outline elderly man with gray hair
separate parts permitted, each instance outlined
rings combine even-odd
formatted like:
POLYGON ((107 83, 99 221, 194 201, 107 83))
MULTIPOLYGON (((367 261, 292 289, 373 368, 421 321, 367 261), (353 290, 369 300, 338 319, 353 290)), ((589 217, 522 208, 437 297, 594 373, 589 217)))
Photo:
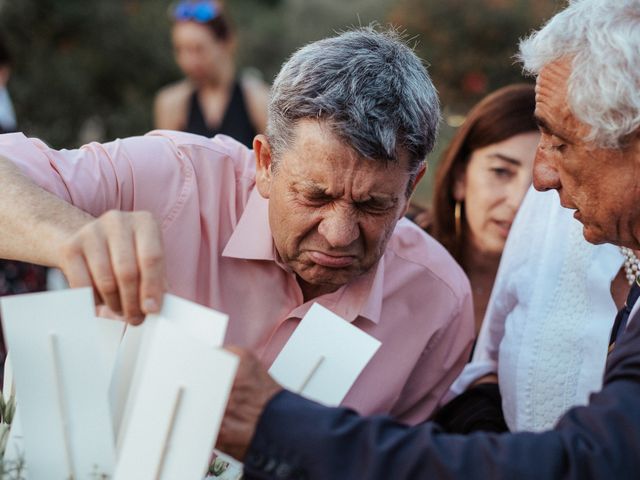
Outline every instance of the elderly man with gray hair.
MULTIPOLYGON (((616 325, 617 341, 608 361, 602 391, 591 396, 589 406, 573 408, 560 419, 553 430, 541 433, 449 435, 430 422, 409 428, 384 417, 362 418, 350 410, 326 408, 283 390, 261 369, 251 355, 236 349, 243 357, 219 439, 219 446, 245 460, 245 478, 368 479, 576 479, 636 479, 640 470, 640 309, 640 284, 637 279, 616 325)), ((534 169, 534 185, 540 190, 557 189, 563 206, 576 210, 575 217, 583 223, 585 238, 594 243, 609 242, 635 249, 640 248, 640 2, 636 0, 575 0, 539 31, 521 43, 521 58, 527 70, 537 76, 536 114, 542 134, 534 169)))
POLYGON ((73 287, 93 285, 103 303, 135 325, 142 321, 144 314, 158 311, 165 290, 230 314, 226 342, 254 351, 266 368, 273 362, 313 302, 320 303, 383 343, 342 402, 364 414, 385 413, 412 424, 431 414, 468 358, 474 333, 470 289, 464 273, 440 245, 404 218, 412 190, 425 171, 425 157, 434 145, 439 117, 437 94, 422 63, 395 32, 362 28, 300 48, 284 65, 273 86, 267 134, 255 136, 253 152, 225 135, 211 139, 183 133, 159 131, 140 137, 58 151, 21 134, 0 135, 0 227, 0 256, 60 267, 73 287))

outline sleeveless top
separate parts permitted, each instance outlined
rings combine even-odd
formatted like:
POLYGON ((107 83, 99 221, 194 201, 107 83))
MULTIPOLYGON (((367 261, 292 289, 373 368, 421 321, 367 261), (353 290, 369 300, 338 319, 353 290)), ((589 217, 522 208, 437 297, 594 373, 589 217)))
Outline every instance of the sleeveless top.
POLYGON ((184 131, 209 137, 213 137, 217 134, 224 134, 229 136, 251 148, 253 140, 257 132, 252 124, 248 114, 244 97, 240 83, 236 80, 233 87, 232 94, 221 122, 218 128, 210 128, 206 123, 198 97, 198 92, 195 91, 191 94, 187 119, 187 123, 184 131))

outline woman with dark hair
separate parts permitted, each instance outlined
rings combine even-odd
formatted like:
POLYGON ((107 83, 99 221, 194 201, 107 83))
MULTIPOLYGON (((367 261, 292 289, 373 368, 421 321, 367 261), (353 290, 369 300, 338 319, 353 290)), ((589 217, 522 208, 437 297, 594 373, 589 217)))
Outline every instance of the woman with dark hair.
POLYGON ((163 88, 156 97, 154 111, 155 128, 187 131, 209 137, 222 133, 230 136, 251 148, 255 134, 265 131, 269 90, 267 85, 254 75, 237 76, 234 56, 235 52, 235 34, 219 3, 211 0, 182 1, 171 9, 172 25, 171 35, 176 62, 187 78, 163 88))
POLYGON ((425 215, 417 215, 416 221, 446 247, 467 273, 472 287, 477 332, 482 322, 507 236, 519 206, 531 183, 533 161, 539 137, 538 128, 534 118, 535 94, 533 85, 517 84, 502 88, 486 97, 469 112, 464 123, 457 131, 436 170, 432 209, 429 213, 430 221, 420 221, 425 215))

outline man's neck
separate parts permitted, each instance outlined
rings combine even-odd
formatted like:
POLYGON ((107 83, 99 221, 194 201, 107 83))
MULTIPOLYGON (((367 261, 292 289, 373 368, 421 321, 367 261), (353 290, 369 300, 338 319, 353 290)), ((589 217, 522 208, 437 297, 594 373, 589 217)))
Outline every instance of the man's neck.
POLYGON ((311 284, 303 280, 303 279, 296 275, 296 278, 301 290, 303 295, 303 299, 305 303, 318 297, 322 295, 328 294, 333 292, 337 290, 340 286, 330 285, 317 285, 311 284))

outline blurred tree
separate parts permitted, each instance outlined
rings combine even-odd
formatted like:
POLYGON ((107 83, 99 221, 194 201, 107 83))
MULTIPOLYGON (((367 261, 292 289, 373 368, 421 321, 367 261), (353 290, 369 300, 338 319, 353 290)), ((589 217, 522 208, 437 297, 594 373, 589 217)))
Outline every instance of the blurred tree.
POLYGON ((69 146, 77 143, 83 127, 91 125, 108 138, 146 131, 150 125, 150 101, 155 90, 175 75, 166 29, 156 27, 166 21, 166 2, 136 0, 102 1, 88 2, 84 0, 23 0, 19 2, 5 2, 0 13, 0 29, 5 33, 15 58, 15 66, 10 89, 14 98, 20 127, 29 134, 42 137, 55 146, 69 146))
MULTIPOLYGON (((10 86, 17 112, 19 127, 29 135, 40 137, 55 147, 74 146, 89 140, 98 140, 143 133, 152 127, 151 108, 153 97, 157 89, 181 76, 174 63, 170 43, 168 9, 171 3, 167 0, 32 0, 11 1, 0 0, 0 26, 15 57, 14 71, 10 86)), ((383 18, 390 0, 306 0, 226 0, 225 7, 229 10, 239 35, 238 63, 241 67, 254 66, 263 72, 266 80, 271 81, 286 57, 300 45, 353 25, 383 18)))
POLYGON ((449 0, 445 2, 438 0, 398 0, 389 17, 392 22, 406 28, 408 34, 417 38, 417 52, 431 64, 430 72, 439 91, 443 103, 455 112, 463 112, 487 93, 506 84, 525 80, 521 75, 521 69, 514 60, 519 38, 536 28, 564 4, 564 0, 449 0))
MULTIPOLYGON (((397 0, 388 17, 391 22, 406 29, 407 36, 416 37, 416 52, 430 64, 429 71, 442 101, 444 122, 434 151, 429 157, 430 172, 434 172, 438 161, 457 127, 461 124, 468 109, 488 93, 500 87, 513 82, 533 81, 522 76, 520 67, 514 60, 519 39, 538 27, 564 5, 565 0, 433 0, 397 0)), ((415 194, 415 201, 423 205, 430 203, 434 175, 430 174, 424 177, 415 194)))

